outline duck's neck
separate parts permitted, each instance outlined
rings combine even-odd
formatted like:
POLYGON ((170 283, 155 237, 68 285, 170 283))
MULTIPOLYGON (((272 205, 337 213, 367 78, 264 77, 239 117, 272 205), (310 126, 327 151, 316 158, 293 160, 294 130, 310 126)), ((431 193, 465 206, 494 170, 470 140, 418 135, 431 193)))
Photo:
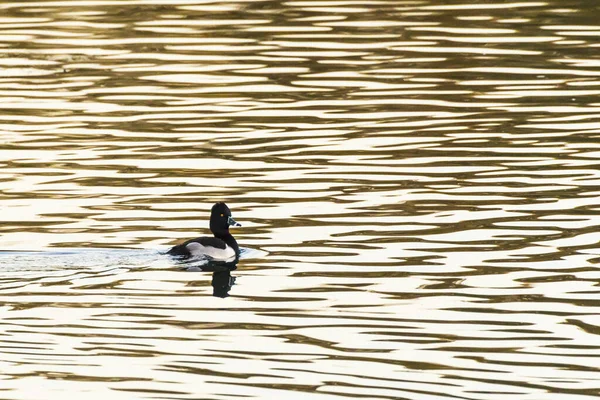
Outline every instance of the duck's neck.
POLYGON ((235 250, 236 254, 239 253, 239 247, 234 237, 230 234, 228 230, 226 231, 214 233, 214 236, 222 240, 229 246, 235 250))

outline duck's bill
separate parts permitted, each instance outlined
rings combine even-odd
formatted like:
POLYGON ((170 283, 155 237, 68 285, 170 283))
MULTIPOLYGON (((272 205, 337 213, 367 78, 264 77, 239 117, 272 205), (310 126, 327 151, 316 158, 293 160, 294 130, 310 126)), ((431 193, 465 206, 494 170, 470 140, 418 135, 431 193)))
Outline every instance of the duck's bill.
POLYGON ((230 215, 228 218, 228 225, 231 226, 237 227, 241 227, 242 225, 234 220, 230 215))

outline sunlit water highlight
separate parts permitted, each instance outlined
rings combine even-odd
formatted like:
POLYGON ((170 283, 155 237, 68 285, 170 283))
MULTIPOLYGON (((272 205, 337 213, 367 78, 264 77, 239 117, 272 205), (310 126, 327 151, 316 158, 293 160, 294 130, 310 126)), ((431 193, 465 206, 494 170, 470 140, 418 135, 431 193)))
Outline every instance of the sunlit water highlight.
POLYGON ((298 399, 595 399, 600 396, 599 235, 600 153, 599 6, 596 1, 551 2, 369 1, 274 1, 103 0, 4 2, 0 4, 0 308, 0 398, 21 399, 95 398, 230 399, 236 397, 298 399), (194 260, 191 264, 162 254, 171 244, 208 233, 209 207, 218 200, 226 200, 242 227, 234 233, 244 252, 234 269, 194 260))

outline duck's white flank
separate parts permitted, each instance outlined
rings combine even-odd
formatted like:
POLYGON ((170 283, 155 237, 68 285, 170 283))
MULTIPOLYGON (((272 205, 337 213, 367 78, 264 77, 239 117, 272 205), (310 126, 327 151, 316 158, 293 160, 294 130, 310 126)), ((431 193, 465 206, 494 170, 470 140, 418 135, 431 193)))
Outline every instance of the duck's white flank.
POLYGON ((192 256, 207 256, 212 258, 216 260, 228 260, 234 258, 236 254, 234 249, 227 245, 225 249, 221 249, 213 247, 208 246, 208 247, 196 242, 192 242, 188 244, 187 243, 186 247, 192 256))

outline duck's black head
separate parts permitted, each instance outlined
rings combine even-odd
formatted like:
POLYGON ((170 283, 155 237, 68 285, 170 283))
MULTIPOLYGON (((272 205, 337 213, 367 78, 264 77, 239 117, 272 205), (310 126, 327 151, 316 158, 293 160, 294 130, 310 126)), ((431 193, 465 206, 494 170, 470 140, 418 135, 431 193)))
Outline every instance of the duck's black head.
POLYGON ((238 223, 232 218, 230 209, 226 204, 222 202, 218 202, 213 206, 211 210, 210 225, 210 230, 217 236, 221 236, 229 234, 229 226, 242 226, 238 223))

